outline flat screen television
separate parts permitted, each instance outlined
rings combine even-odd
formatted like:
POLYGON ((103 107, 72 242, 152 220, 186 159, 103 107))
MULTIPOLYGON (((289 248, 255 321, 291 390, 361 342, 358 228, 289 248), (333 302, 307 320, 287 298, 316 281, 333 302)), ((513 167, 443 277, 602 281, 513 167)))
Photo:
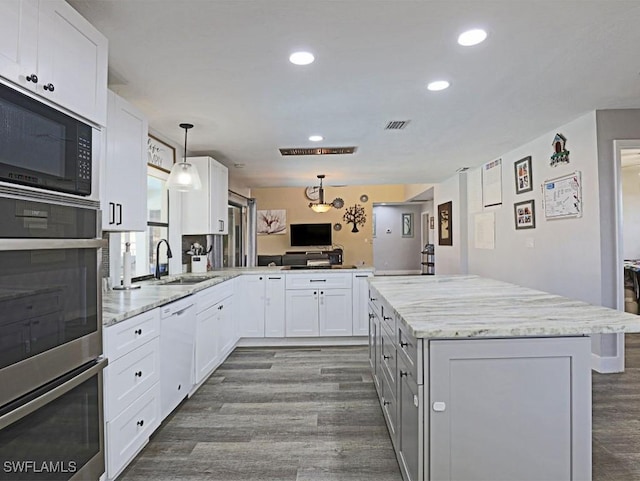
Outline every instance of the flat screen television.
POLYGON ((290 236, 291 246, 328 246, 332 245, 332 236, 331 238, 332 227, 332 223, 322 223, 318 224, 290 224, 290 236))

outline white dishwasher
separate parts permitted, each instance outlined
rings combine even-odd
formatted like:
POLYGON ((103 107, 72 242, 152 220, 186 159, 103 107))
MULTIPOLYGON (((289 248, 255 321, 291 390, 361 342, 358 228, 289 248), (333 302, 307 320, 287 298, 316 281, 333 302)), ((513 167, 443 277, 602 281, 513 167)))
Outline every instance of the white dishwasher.
POLYGON ((160 348, 160 367, 161 413, 163 420, 187 396, 193 385, 193 366, 196 317, 195 302, 192 295, 161 307, 160 348))

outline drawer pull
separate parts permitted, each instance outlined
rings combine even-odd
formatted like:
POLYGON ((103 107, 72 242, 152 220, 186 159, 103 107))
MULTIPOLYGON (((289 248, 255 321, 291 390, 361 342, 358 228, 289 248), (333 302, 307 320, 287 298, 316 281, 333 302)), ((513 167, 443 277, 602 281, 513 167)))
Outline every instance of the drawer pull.
POLYGON ((400 377, 403 377, 408 376, 408 372, 406 371, 404 371, 400 370, 400 377))
POLYGON ((401 340, 400 344, 401 348, 402 346, 403 348, 408 346, 409 344, 406 342, 402 342, 401 340))
POLYGON ((137 335, 141 335, 142 333, 142 329, 138 329, 133 332, 137 335))
POLYGON ((310 282, 325 282, 328 280, 324 279, 311 279, 310 282))
POLYGON ((144 425, 144 420, 138 420, 136 424, 141 427, 144 425))
POLYGON ((137 371, 139 372, 135 372, 134 376, 137 377, 142 377, 142 371, 137 371))

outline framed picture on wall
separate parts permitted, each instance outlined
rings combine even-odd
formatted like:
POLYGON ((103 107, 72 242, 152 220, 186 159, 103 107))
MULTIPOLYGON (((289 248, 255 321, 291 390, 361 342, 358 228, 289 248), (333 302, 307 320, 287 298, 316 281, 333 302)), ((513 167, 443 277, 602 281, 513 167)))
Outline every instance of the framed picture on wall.
POLYGON ((176 159, 176 152, 173 147, 163 142, 159 139, 150 134, 149 133, 147 143, 147 163, 148 165, 163 171, 169 173, 176 159))
POLYGON ((414 236, 413 231, 413 213, 402 213, 402 237, 410 238, 414 236))
POLYGON ((515 162, 514 164, 515 174, 516 194, 519 194, 533 190, 532 174, 531 155, 515 162))
POLYGON ((525 229, 535 228, 535 206, 534 201, 532 198, 531 200, 515 203, 514 206, 515 226, 516 230, 525 229))
POLYGON ((438 235, 439 245, 449 246, 453 246, 452 239, 452 202, 451 201, 438 205, 438 235))

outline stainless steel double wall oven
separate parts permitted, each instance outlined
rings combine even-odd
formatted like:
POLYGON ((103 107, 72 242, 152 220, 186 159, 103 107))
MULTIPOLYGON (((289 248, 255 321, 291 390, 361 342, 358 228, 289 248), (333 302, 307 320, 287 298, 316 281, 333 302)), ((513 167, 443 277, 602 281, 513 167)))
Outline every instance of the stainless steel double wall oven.
POLYGON ((101 310, 101 236, 99 203, 77 197, 27 191, 9 186, 0 187, 0 480, 59 480, 80 479, 97 480, 104 471, 102 392, 102 371, 107 362, 102 359, 101 310))

